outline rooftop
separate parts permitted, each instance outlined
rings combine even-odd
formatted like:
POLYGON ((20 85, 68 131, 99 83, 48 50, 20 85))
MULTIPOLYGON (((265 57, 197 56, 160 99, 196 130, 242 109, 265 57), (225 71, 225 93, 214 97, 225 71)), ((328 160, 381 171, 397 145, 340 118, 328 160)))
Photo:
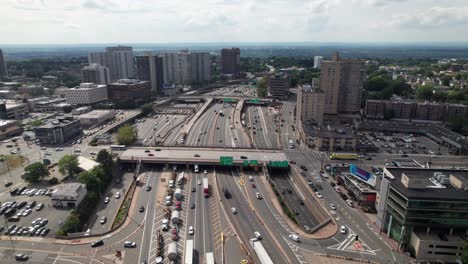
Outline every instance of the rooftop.
POLYGON ((81 188, 86 188, 85 184, 77 183, 69 183, 62 185, 62 187, 57 190, 52 196, 72 196, 77 193, 77 191, 81 188))
POLYGON ((323 125, 319 126, 311 124, 303 124, 304 131, 310 136, 316 137, 333 138, 356 138, 356 136, 352 133, 351 128, 347 127, 343 125, 323 125))
POLYGON ((125 86, 133 84, 148 83, 150 83, 147 81, 142 81, 135 79, 121 79, 113 83, 110 84, 114 86, 120 86, 118 85, 125 86))
POLYGON ((95 167, 100 165, 99 163, 93 160, 82 156, 78 156, 78 164, 79 168, 83 170, 84 171, 88 171, 94 168, 95 167))
POLYGON ((391 186, 393 188, 406 197, 415 198, 447 200, 459 200, 468 201, 468 191, 464 190, 467 188, 456 188, 450 179, 452 175, 462 182, 468 182, 468 170, 442 169, 401 168, 390 168, 386 167, 384 171, 386 178, 390 178, 391 186), (443 180, 444 177, 447 180, 443 180))
POLYGON ((80 115, 79 114, 79 118, 95 118, 100 117, 104 115, 106 115, 110 113, 114 113, 114 111, 112 110, 94 110, 80 115))
POLYGON ((0 127, 16 122, 18 121, 15 120, 1 120, 0 118, 0 127))

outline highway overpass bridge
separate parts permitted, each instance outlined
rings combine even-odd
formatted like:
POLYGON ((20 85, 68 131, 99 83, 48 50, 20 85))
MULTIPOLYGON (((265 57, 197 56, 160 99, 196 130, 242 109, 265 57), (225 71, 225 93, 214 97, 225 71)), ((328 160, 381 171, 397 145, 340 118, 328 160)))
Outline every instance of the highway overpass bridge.
POLYGON ((158 148, 138 147, 129 148, 121 153, 119 157, 120 162, 127 163, 137 163, 141 160, 141 163, 170 164, 189 164, 231 166, 239 166, 260 167, 264 166, 275 168, 289 168, 287 159, 284 153, 279 150, 266 150, 244 149, 205 148, 192 148, 162 147, 158 148))

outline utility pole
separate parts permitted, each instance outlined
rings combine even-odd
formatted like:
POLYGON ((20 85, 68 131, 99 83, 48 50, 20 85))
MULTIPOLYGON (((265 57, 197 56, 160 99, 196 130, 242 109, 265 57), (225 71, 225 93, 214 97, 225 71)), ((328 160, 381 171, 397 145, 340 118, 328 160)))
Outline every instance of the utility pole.
POLYGON ((8 222, 5 215, 4 214, 4 218, 6 230, 8 230, 9 231, 8 233, 9 239, 11 243, 13 251, 14 250, 15 250, 14 244, 11 236, 11 233, 9 230, 8 222))

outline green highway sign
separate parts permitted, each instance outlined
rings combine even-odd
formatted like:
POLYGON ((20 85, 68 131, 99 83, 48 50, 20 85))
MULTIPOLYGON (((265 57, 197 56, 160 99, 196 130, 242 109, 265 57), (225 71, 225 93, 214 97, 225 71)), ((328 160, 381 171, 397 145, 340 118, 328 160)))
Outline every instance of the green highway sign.
POLYGON ((260 101, 260 99, 258 98, 253 98, 255 99, 250 99, 249 102, 252 103, 259 103, 260 101))
POLYGON ((224 165, 231 166, 233 165, 233 157, 231 156, 221 156, 220 159, 220 165, 224 165))
POLYGON ((256 160, 244 160, 243 162, 243 166, 258 166, 258 161, 256 160))
POLYGON ((237 102, 237 99, 231 98, 223 98, 223 102, 226 103, 233 103, 237 102))
POLYGON ((287 168, 289 165, 288 161, 270 161, 268 165, 269 167, 276 168, 287 168))

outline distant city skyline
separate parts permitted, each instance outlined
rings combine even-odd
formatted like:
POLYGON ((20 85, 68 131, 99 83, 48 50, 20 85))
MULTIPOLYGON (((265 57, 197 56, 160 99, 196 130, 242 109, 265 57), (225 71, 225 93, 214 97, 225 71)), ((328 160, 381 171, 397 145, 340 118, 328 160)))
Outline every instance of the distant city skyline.
POLYGON ((468 21, 468 3, 464 0, 452 0, 448 2, 433 0, 207 0, 191 1, 175 0, 171 1, 153 0, 74 0, 70 1, 48 0, 2 0, 2 15, 0 21, 3 25, 15 25, 0 27, 0 44, 72 44, 95 43, 181 43, 226 42, 413 42, 468 42, 468 35, 462 34, 468 21))

